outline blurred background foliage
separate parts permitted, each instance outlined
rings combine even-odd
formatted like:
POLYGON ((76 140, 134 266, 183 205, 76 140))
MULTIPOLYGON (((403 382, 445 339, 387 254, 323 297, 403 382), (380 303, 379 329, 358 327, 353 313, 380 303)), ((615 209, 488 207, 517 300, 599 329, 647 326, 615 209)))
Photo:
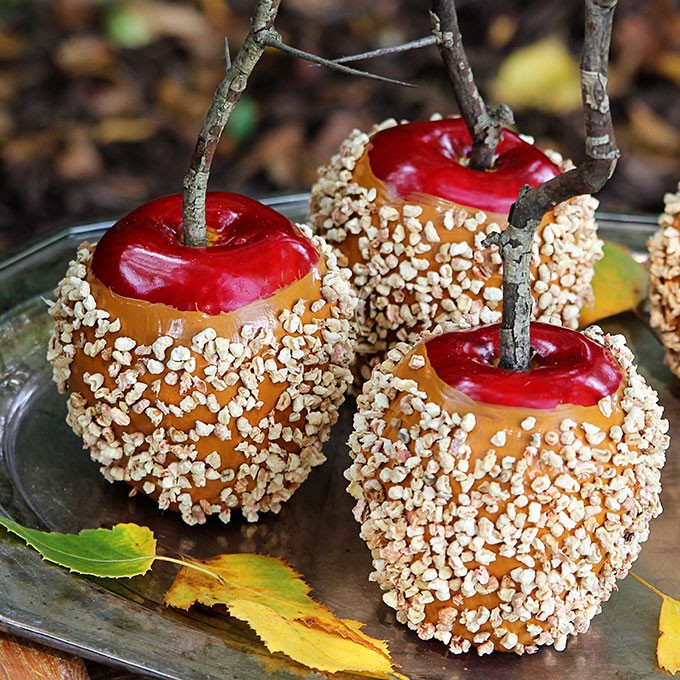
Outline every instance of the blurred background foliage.
MULTIPOLYGON (((224 35, 235 52, 246 32, 253 0, 0 0, 0 252, 62 225, 117 217, 150 198, 179 191, 200 124, 224 69, 224 35)), ((353 127, 365 129, 387 117, 415 119, 457 111, 435 47, 360 63, 365 68, 418 85, 410 90, 336 74, 271 50, 262 59, 219 147, 210 188, 239 191, 256 196, 306 190, 315 178, 317 165, 327 160, 353 127)), ((458 4, 463 37, 480 86, 491 103, 503 101, 513 106, 519 130, 579 161, 583 155, 583 132, 578 79, 578 58, 583 28, 582 0, 459 0, 458 4)), ((615 21, 610 80, 615 126, 623 156, 615 176, 599 197, 606 210, 659 212, 665 192, 674 189, 680 176, 680 7, 677 0, 620 0, 615 21)), ((331 58, 408 41, 430 33, 427 0, 285 0, 276 26, 288 44, 331 58)))

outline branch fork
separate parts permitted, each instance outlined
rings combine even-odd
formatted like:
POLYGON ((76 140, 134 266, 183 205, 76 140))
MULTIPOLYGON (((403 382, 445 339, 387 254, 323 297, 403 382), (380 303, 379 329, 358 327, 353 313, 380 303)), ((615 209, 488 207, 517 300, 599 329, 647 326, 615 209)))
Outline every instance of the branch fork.
MULTIPOLYGON (((507 228, 500 234, 490 234, 485 241, 484 246, 497 245, 500 249, 503 262, 503 314, 500 337, 500 366, 516 370, 528 370, 531 362, 530 323, 533 304, 529 282, 532 243, 543 216, 557 205, 575 196, 599 191, 613 173, 619 154, 615 140, 607 89, 608 56, 613 15, 618 0, 585 0, 586 15, 584 41, 580 69, 586 135, 584 160, 581 165, 534 188, 524 186, 511 209, 507 228)), ((433 30, 458 104, 473 139, 471 167, 492 167, 496 147, 505 124, 511 119, 507 108, 502 105, 493 112, 488 109, 474 83, 471 70, 462 43, 453 0, 433 0, 431 13, 433 30)))
MULTIPOLYGON (((503 261, 503 317, 501 335, 501 366, 515 370, 528 370, 531 360, 530 321, 533 304, 529 284, 532 241, 544 214, 560 203, 574 196, 595 192, 602 188, 613 172, 619 155, 615 140, 607 91, 608 56, 613 15, 618 0, 585 0, 586 26, 580 70, 586 134, 585 159, 581 165, 535 188, 523 187, 510 212, 509 225, 503 233, 490 235, 484 245, 498 245, 503 261)), ((333 62, 285 45, 273 25, 282 0, 258 0, 253 13, 250 30, 236 56, 216 89, 212 104, 201 129, 184 182, 183 224, 185 245, 203 248, 207 243, 205 204, 210 166, 222 132, 247 83, 250 74, 266 48, 271 47, 345 73, 405 84, 344 66, 340 62, 372 56, 379 53, 365 53, 333 62)), ((436 43, 443 59, 454 95, 473 141, 470 163, 472 169, 489 169, 493 167, 497 147, 504 127, 513 122, 512 111, 503 104, 494 109, 488 108, 477 87, 462 42, 454 0, 432 0, 431 19, 433 37, 381 52, 399 51, 436 43)))
POLYGON ((267 47, 271 47, 343 73, 406 86, 410 84, 351 68, 286 45, 273 25, 282 0, 258 0, 251 18, 250 30, 232 62, 230 58, 228 47, 225 43, 226 74, 216 88, 211 105, 200 131, 184 181, 183 208, 184 245, 192 247, 205 247, 207 243, 207 230, 205 205, 210 169, 220 138, 233 110, 246 87, 251 73, 267 47))

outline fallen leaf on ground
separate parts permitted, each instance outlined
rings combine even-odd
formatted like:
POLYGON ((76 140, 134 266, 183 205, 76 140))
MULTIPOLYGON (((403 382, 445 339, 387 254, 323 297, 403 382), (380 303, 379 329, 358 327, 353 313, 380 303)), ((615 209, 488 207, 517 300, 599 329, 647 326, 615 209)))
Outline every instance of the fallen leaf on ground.
POLYGON ((0 59, 12 59, 20 56, 25 46, 22 40, 6 32, 2 26, 0 26, 0 59))
POLYGON ((93 137, 98 143, 107 144, 125 142, 141 142, 146 140, 153 136, 157 131, 159 126, 158 122, 149 117, 142 116, 134 118, 121 117, 104 119, 95 126, 92 132, 93 137))
POLYGON ((672 156, 680 153, 680 131, 673 125, 665 121, 665 119, 640 100, 632 103, 629 109, 630 130, 635 144, 672 156))
POLYGON ((548 112, 565 113, 581 107, 580 77, 577 61, 560 39, 549 37, 532 44, 518 49, 510 54, 500 67, 497 76, 492 85, 492 93, 495 100, 507 103, 510 107, 519 109, 532 108, 548 112))
POLYGON ((385 642, 374 639, 363 633, 358 622, 337 618, 326 608, 309 597, 309 588, 291 568, 276 558, 248 554, 219 555, 198 564, 220 577, 221 581, 189 568, 182 569, 166 595, 166 605, 186 609, 196 603, 212 606, 221 604, 226 606, 231 615, 249 624, 271 652, 282 652, 292 659, 308 667, 327 672, 353 672, 376 678, 403 677, 393 671, 393 665, 385 642))
POLYGON ((291 121, 269 130, 262 132, 259 136, 252 152, 238 164, 236 175, 243 179, 255 176, 258 172, 263 172, 267 177, 280 186, 295 187, 298 181, 299 170, 304 152, 304 131, 302 125, 298 122, 291 121))
POLYGON ((659 72, 675 82, 676 85, 680 85, 680 56, 676 50, 668 50, 659 56, 657 67, 659 72))
POLYGON ((73 181, 84 180, 102 173, 104 169, 104 162, 95 144, 85 135, 79 134, 65 142, 64 147, 55 158, 55 169, 61 178, 67 181, 73 181))
POLYGON ((64 73, 71 77, 86 76, 105 76, 115 63, 115 55, 110 46, 101 38, 91 35, 80 35, 71 37, 62 41, 55 52, 54 57, 55 63, 64 73))
POLYGON ((594 301, 591 305, 583 309, 579 318, 580 326, 584 327, 615 314, 634 309, 647 297, 648 285, 648 275, 643 265, 636 261, 627 247, 619 244, 605 241, 604 246, 604 257, 595 264, 595 273, 592 282, 594 301))
POLYGON ((149 570, 155 559, 156 541, 150 529, 133 524, 119 524, 110 529, 92 529, 84 530, 77 535, 54 532, 44 532, 23 527, 14 521, 0 516, 0 525, 21 538, 40 553, 45 559, 78 573, 110 578, 129 577, 144 574, 149 570))

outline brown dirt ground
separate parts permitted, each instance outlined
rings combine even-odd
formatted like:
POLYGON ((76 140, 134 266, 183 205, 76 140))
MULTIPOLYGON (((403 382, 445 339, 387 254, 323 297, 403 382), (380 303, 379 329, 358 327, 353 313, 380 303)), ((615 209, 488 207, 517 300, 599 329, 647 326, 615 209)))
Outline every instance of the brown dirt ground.
MULTIPOLYGON (((223 69, 223 35, 228 35, 234 52, 245 32, 252 2, 137 0, 5 0, 0 6, 0 252, 57 227, 119 216, 148 199, 179 190, 198 129, 223 69)), ((387 117, 424 118, 437 111, 448 113, 456 111, 435 47, 362 63, 366 68, 419 85, 411 90, 332 73, 276 52, 269 52, 258 66, 233 126, 224 136, 213 168, 211 187, 256 195, 306 190, 314 179, 317 165, 327 159, 353 127, 365 128, 387 117)), ((680 11, 673 0, 620 3, 615 23, 610 84, 617 135, 623 155, 614 178, 600 196, 604 209, 658 212, 664 192, 674 189, 680 172, 680 11)), ((421 37, 429 32, 429 17, 419 0, 353 0, 341 3, 330 0, 285 0, 277 25, 287 43, 331 58, 421 37)), ((469 55, 482 90, 487 93, 503 59, 522 46, 552 35, 577 58, 582 32, 582 3, 575 0, 459 1, 460 20, 469 55)), ((548 99, 515 111, 519 129, 579 160, 582 156, 583 134, 580 110, 549 110, 554 103, 548 99)))

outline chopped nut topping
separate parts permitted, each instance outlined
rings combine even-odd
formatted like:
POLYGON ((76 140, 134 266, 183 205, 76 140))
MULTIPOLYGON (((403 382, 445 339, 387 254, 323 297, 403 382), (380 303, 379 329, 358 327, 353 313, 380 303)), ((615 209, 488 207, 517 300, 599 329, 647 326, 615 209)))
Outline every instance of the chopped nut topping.
POLYGON ((296 300, 291 310, 269 309, 267 319, 282 317, 280 328, 260 327, 254 322, 242 325, 236 337, 229 326, 225 337, 220 337, 220 322, 191 335, 131 338, 124 319, 111 319, 111 312, 99 309, 88 278, 92 247, 83 246, 56 291, 56 301, 49 307, 55 323, 48 353, 60 391, 70 389, 68 422, 81 437, 109 481, 127 480, 139 491, 156 495, 160 509, 177 509, 188 524, 202 523, 212 513, 229 522, 233 508, 239 508, 248 521, 256 521, 259 512, 276 512, 308 475, 311 468, 323 462, 322 445, 327 439, 350 380, 355 341, 352 320, 357 299, 333 251, 304 225, 298 225, 319 251, 322 259, 310 281, 309 298, 296 300), (72 361, 78 361, 83 374, 82 385, 71 374, 72 361), (269 404, 266 408, 259 392, 266 388, 269 404))
MULTIPOLYGON (((355 130, 327 165, 319 170, 319 179, 311 191, 310 218, 313 228, 337 249, 338 258, 351 268, 352 281, 360 300, 357 316, 359 335, 358 356, 372 368, 394 343, 401 340, 416 341, 419 333, 447 320, 460 328, 500 321, 502 303, 501 280, 502 263, 497 246, 485 248, 483 242, 486 236, 505 227, 483 212, 470 213, 454 204, 447 210, 428 211, 422 206, 391 200, 382 189, 360 185, 352 171, 365 161, 371 135, 355 130)), ((594 263, 602 257, 602 243, 597 236, 594 214, 598 202, 591 196, 578 196, 556 207, 539 229, 532 253, 533 271, 532 282, 536 319, 577 329, 580 308, 592 299, 591 283, 594 263)), ((560 161, 563 171, 573 166, 568 162, 560 161)), ((375 127, 371 134, 385 128, 383 124, 375 127)))
MULTIPOLYGON (((499 430, 499 412, 482 408, 472 414, 469 401, 438 391, 421 344, 410 350, 392 352, 374 370, 357 401, 355 428, 349 440, 352 463, 346 472, 349 493, 357 500, 353 513, 361 525, 361 534, 372 552, 374 569, 371 578, 384 590, 383 600, 397 611, 397 618, 425 639, 438 638, 457 654, 475 646, 481 655, 498 649, 531 654, 544 644, 564 648, 568 636, 582 632, 638 554, 650 520, 661 512, 659 474, 668 444, 667 429, 655 392, 643 382, 621 337, 605 335, 594 326, 585 334, 608 348, 624 374, 624 384, 603 409, 602 403, 590 406, 592 418, 580 424, 568 416, 544 426, 537 417, 508 415, 499 430), (595 446, 588 441, 608 431, 610 435, 595 446), (596 418, 606 418, 610 426, 600 428, 596 418)), ((452 325, 423 335, 423 340, 451 329, 452 325)))

